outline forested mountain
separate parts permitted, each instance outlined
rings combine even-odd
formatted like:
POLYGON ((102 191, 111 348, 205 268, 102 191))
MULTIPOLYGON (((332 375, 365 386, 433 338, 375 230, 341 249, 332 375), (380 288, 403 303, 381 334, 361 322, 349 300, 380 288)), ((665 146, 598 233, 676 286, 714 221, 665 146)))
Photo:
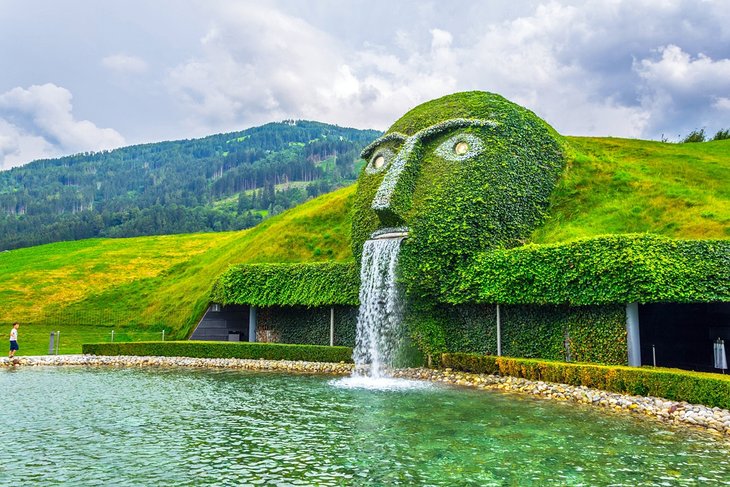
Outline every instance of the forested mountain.
POLYGON ((57 241, 97 237, 117 237, 209 231, 235 230, 253 226, 268 215, 276 214, 309 198, 354 181, 362 163, 359 159, 359 150, 380 134, 376 131, 345 128, 311 121, 286 121, 279 123, 271 123, 239 132, 214 135, 205 138, 154 143, 38 161, 0 173, 0 249, 9 249, 57 241))

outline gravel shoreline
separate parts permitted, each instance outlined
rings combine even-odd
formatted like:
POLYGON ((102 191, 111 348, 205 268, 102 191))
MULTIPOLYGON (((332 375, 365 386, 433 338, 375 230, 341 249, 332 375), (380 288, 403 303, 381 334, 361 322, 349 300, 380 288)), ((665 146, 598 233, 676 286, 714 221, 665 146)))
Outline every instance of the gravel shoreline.
POLYGON ((341 375, 350 375, 354 364, 342 363, 309 362, 278 360, 217 358, 170 357, 154 356, 108 356, 86 355, 47 355, 49 356, 16 357, 12 365, 9 358, 0 358, 0 366, 16 365, 21 366, 105 366, 128 367, 185 367, 208 368, 231 368, 249 370, 278 371, 341 375))
MULTIPOLYGON (((653 397, 633 396, 593 389, 583 386, 573 386, 518 378, 457 372, 450 369, 434 369, 415 368, 394 370, 392 375, 396 377, 436 382, 459 386, 532 394, 553 400, 568 401, 600 407, 619 412, 653 418, 671 425, 699 428, 719 436, 730 438, 730 411, 722 409, 653 397)), ((355 366, 348 363, 325 363, 296 361, 243 359, 137 356, 50 355, 45 356, 6 358, 0 359, 0 366, 93 366, 230 368, 234 369, 314 374, 349 375, 355 366)))

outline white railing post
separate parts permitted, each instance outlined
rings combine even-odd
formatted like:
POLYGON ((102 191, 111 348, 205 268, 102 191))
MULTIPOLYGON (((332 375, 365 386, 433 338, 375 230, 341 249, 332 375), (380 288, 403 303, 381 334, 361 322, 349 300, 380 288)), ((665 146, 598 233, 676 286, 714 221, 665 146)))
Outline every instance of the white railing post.
POLYGON ((255 306, 250 306, 249 317, 249 342, 256 342, 257 320, 257 311, 255 306))
POLYGON ((330 312, 330 346, 334 346, 334 307, 331 307, 330 312))
POLYGON ((626 324, 627 336, 628 364, 629 366, 640 367, 642 362, 641 358, 640 337, 639 318, 638 303, 630 303, 626 305, 626 324))

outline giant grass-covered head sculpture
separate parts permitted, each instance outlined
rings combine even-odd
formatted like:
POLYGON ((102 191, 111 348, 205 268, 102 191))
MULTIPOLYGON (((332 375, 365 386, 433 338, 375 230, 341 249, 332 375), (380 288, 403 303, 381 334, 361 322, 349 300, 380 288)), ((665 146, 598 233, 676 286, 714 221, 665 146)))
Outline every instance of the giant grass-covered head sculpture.
POLYGON ((408 289, 419 294, 439 295, 442 275, 455 271, 476 252, 499 246, 514 246, 525 240, 544 217, 550 194, 562 170, 564 162, 562 139, 554 130, 530 111, 494 94, 482 92, 463 92, 430 101, 411 110, 392 125, 384 135, 363 150, 362 156, 367 163, 359 179, 353 217, 353 252, 359 259, 364 241, 376 235, 393 231, 409 232, 401 251, 402 276, 408 289))

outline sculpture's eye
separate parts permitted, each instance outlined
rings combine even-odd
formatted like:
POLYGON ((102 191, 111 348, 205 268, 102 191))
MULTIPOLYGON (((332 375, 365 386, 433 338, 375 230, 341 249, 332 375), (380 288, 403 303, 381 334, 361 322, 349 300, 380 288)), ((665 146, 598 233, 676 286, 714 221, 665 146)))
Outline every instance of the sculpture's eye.
POLYGON ((468 151, 469 147, 468 143, 463 141, 457 143, 454 147, 454 153, 457 155, 463 155, 468 151))
POLYGON ((482 153, 484 149, 484 144, 481 139, 471 134, 465 133, 454 135, 439 145, 436 150, 437 155, 447 160, 456 161, 462 161, 476 156, 482 153))
POLYGON ((393 152, 388 149, 380 149, 372 155, 370 160, 366 167, 366 172, 371 174, 380 172, 385 166, 389 163, 393 156, 393 152))

